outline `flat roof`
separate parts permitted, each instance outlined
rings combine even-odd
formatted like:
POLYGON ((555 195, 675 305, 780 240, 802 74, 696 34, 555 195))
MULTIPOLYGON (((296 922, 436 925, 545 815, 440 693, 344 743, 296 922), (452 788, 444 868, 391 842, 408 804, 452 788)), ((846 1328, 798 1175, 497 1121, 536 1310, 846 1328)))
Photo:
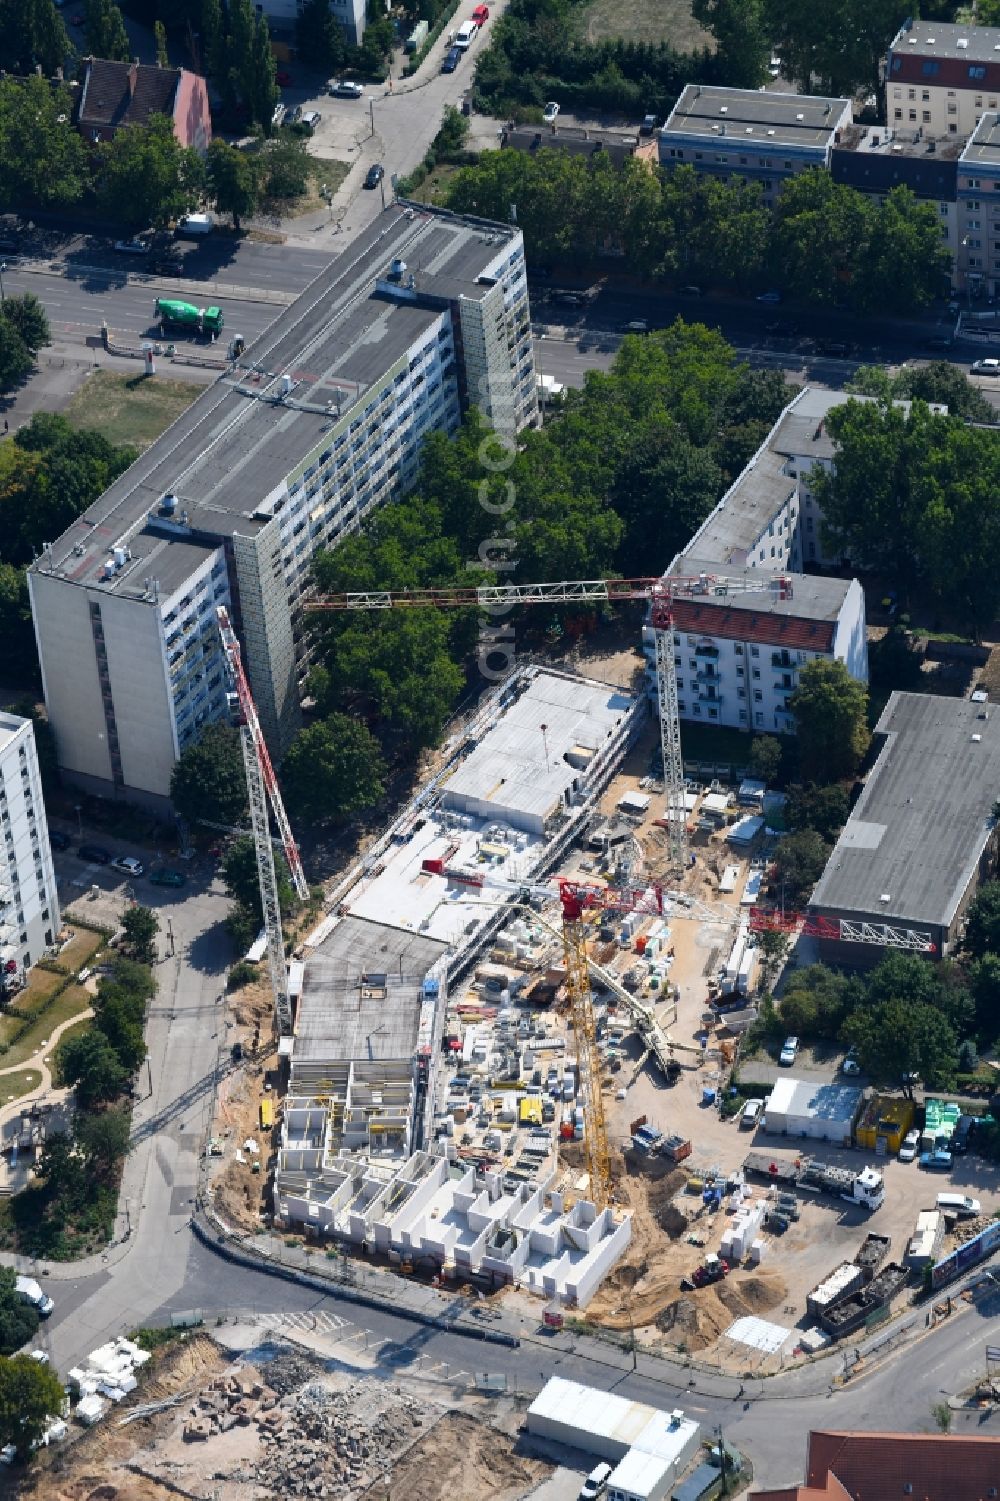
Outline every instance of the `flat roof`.
POLYGON ((514 812, 545 817, 634 706, 634 698, 615 688, 587 679, 547 671, 538 673, 517 700, 509 706, 444 786, 442 805, 460 806, 466 797, 495 808, 497 817, 514 812))
POLYGON ((586 1440, 593 1437, 619 1444, 624 1451, 631 1447, 653 1418, 663 1415, 649 1405, 596 1389, 559 1377, 551 1377, 528 1409, 529 1428, 531 1418, 547 1420, 574 1430, 580 1434, 580 1446, 586 1450, 592 1447, 586 1440))
MULTIPOLYGON (((280 483, 440 316, 449 299, 482 297, 488 285, 480 281, 487 266, 519 229, 421 206, 392 205, 338 255, 249 347, 236 370, 220 376, 62 535, 33 567, 88 585, 101 584, 111 591, 143 590, 131 565, 106 582, 99 577, 110 548, 126 539, 136 553, 138 536, 167 493, 177 497, 173 535, 189 541, 192 532, 207 542, 237 533, 253 537, 269 517, 254 514, 280 483), (402 260, 415 285, 392 294, 380 289, 394 259, 402 260), (280 389, 285 375, 293 382, 289 394, 280 389), (188 515, 183 534, 177 525, 182 511, 188 515)), ((170 526, 163 520, 157 535, 170 536, 170 526)), ((158 554, 170 568, 168 548, 158 554)), ((229 321, 239 328, 235 311, 229 321)))
POLYGON ((755 140, 760 143, 820 150, 827 148, 851 102, 845 98, 812 96, 692 84, 687 84, 660 133, 661 140, 680 136, 705 140, 731 139, 734 143, 755 140))
POLYGON ((1000 28, 939 22, 917 18, 902 27, 891 44, 890 52, 926 57, 954 59, 967 62, 984 61, 994 62, 1000 50, 1000 28))
POLYGON ((960 158, 960 165, 1000 166, 1000 115, 995 110, 983 114, 964 149, 960 158))
MULTIPOLYGON (((761 586, 743 593, 724 593, 678 599, 673 605, 675 629, 694 634, 702 633, 740 640, 752 639, 764 644, 787 645, 818 651, 831 650, 836 624, 852 584, 851 580, 797 573, 785 575, 780 569, 762 568, 729 570, 729 575, 761 586), (782 598, 767 585, 779 577, 786 578, 790 596, 782 598)), ((719 562, 685 555, 682 567, 675 563, 670 572, 710 573, 719 562)))
POLYGON ((380 1061, 412 1058, 417 1043, 423 979, 445 950, 444 943, 389 925, 349 916, 337 923, 313 952, 306 957, 303 988, 295 1021, 294 1063, 314 1061, 380 1061))
POLYGON ((28 721, 24 717, 0 710, 0 752, 18 735, 28 721))
POLYGON ((992 811, 1000 784, 1000 711, 991 705, 932 695, 893 692, 874 731, 885 742, 813 895, 810 907, 886 921, 894 920, 948 926, 976 870, 993 825, 992 811))
POLYGON ((819 1083, 801 1080, 787 1075, 776 1079, 764 1108, 765 1117, 775 1114, 850 1123, 853 1119, 863 1095, 862 1088, 835 1083, 819 1083))

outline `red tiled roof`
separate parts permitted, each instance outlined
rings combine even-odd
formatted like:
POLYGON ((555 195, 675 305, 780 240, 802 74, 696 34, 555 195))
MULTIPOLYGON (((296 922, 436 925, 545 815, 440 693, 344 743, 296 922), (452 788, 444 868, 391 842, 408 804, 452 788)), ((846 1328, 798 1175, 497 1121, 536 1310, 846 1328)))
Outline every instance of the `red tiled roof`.
POLYGON ((976 1436, 823 1431, 810 1433, 806 1483, 818 1488, 830 1472, 837 1477, 854 1501, 900 1501, 909 1494, 916 1501, 987 1501, 992 1489, 1000 1492, 1000 1439, 976 1436), (913 1491, 903 1490, 909 1483, 913 1491))
POLYGON ((126 124, 146 124, 152 114, 160 113, 172 118, 180 73, 179 69, 163 69, 147 65, 138 65, 99 59, 87 59, 86 64, 78 124, 82 127, 119 127, 126 124))
POLYGON ((836 622, 814 620, 774 612, 764 605, 757 612, 751 608, 736 608, 730 603, 683 599, 673 601, 674 628, 693 634, 705 634, 727 639, 755 642, 766 645, 796 648, 827 653, 832 649, 836 622))
POLYGON ((749 1501, 855 1501, 851 1495, 834 1475, 828 1473, 825 1484, 818 1487, 807 1485, 750 1493, 749 1501))

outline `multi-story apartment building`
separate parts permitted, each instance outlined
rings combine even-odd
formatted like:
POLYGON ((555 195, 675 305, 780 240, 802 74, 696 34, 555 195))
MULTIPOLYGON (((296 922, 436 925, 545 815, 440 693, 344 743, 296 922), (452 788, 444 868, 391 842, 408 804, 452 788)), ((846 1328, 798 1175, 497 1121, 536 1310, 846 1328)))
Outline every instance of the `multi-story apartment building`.
POLYGON ((961 25, 915 19, 906 21, 889 48, 886 71, 886 116, 889 127, 920 128, 926 137, 968 139, 986 111, 1000 109, 1000 28, 961 25))
POLYGON ((958 186, 959 160, 966 142, 957 138, 938 139, 926 136, 919 126, 850 126, 841 132, 831 154, 831 172, 834 180, 881 202, 894 187, 905 186, 920 200, 931 204, 938 216, 942 241, 948 249, 952 262, 952 275, 956 285, 963 285, 964 249, 960 244, 958 186))
POLYGON ((959 282, 973 295, 987 293, 992 298, 1000 288, 1000 115, 994 110, 983 115, 961 154, 958 164, 958 248, 959 282))
POLYGON ((809 167, 828 168, 836 137, 852 120, 850 100, 690 84, 686 86, 659 134, 659 162, 666 168, 689 164, 697 171, 732 178, 743 178, 760 184, 765 203, 771 204, 784 181, 809 167))
MULTIPOLYGON (((668 571, 689 576, 705 573, 744 580, 756 571, 764 575, 761 591, 679 600, 675 606, 675 652, 681 718, 761 732, 791 733, 795 729, 787 700, 798 685, 799 668, 817 656, 843 661, 855 678, 868 680, 864 595, 859 581, 802 574, 803 565, 826 562, 821 535, 822 514, 808 481, 813 468, 831 466, 835 451, 825 423, 830 409, 848 399, 845 394, 805 387, 790 403, 752 459, 668 571), (778 574, 790 577, 789 597, 779 600, 767 585, 778 574)), ((651 689, 655 687, 655 642, 648 626, 643 634, 651 689)))
POLYGON ((0 711, 0 990, 18 982, 27 968, 53 943, 61 922, 32 721, 0 711))
POLYGON ((298 682, 306 664, 301 609, 314 553, 332 546, 378 506, 406 492, 417 476, 422 437, 431 430, 454 431, 464 410, 476 404, 496 429, 511 435, 537 419, 537 406, 522 235, 515 227, 396 204, 329 266, 232 367, 35 562, 28 576, 47 705, 65 776, 95 791, 151 800, 167 798, 172 765, 201 728, 227 712, 227 691, 214 608, 225 603, 236 624, 265 733, 279 753, 299 722, 298 682))
MULTIPOLYGON (((266 16, 273 41, 293 48, 296 43, 296 23, 303 7, 303 0, 260 0, 256 8, 266 16)), ((359 45, 363 38, 366 23, 367 11, 365 0, 327 0, 331 11, 344 32, 347 42, 351 45, 359 45)))

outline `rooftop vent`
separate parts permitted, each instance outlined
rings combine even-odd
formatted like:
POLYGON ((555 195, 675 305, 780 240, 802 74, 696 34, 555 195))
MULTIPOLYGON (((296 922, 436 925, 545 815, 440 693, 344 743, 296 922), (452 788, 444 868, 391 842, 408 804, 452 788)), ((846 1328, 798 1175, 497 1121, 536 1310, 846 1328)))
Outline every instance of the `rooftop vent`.
POLYGON ((177 508, 178 502, 176 495, 169 492, 163 495, 161 502, 161 513, 168 516, 174 514, 177 508))
POLYGON ((908 43, 911 45, 916 45, 917 41, 917 37, 910 36, 908 39, 908 43))
POLYGON ((105 560, 103 567, 103 576, 107 579, 113 577, 116 571, 116 566, 113 558, 109 558, 105 560))
POLYGON ((129 553, 127 549, 116 545, 112 552, 113 558, 116 568, 122 568, 129 559, 129 553))
POLYGON ((768 136, 772 138, 775 134, 774 128, 769 128, 767 131, 768 136))
POLYGON ((804 121, 804 113, 796 113, 796 120, 800 122, 804 121))
POLYGON ((967 49, 969 45, 969 42, 967 38, 959 38, 956 43, 957 47, 963 49, 967 49))
POLYGON ((287 397, 291 392, 294 384, 291 375, 285 374, 280 377, 280 393, 282 397, 287 397))
POLYGON ((722 105, 720 108, 720 113, 724 115, 728 113, 728 105, 722 105))
POLYGON ((880 896, 880 904, 888 904, 891 899, 891 895, 888 893, 882 893, 880 896))
POLYGON ((981 733, 973 733, 971 736, 971 741, 974 743, 981 743, 982 737, 981 733))
POLYGON ((390 270, 390 277, 397 280, 401 279, 407 268, 405 261, 399 258, 394 258, 391 263, 390 270))

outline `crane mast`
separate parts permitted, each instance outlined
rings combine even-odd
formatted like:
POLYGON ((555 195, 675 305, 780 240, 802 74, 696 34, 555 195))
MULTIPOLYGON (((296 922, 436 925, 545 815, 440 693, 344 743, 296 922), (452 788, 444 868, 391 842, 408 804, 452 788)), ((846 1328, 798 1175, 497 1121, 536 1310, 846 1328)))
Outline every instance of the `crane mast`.
POLYGON ((268 814, 269 801, 279 830, 287 863, 297 893, 304 901, 308 896, 308 889, 297 845, 292 834, 243 664, 239 643, 224 606, 217 609, 218 625, 238 707, 238 717, 267 945, 268 963, 280 1035, 289 1035, 292 1030, 292 1012, 287 977, 277 880, 268 814))

